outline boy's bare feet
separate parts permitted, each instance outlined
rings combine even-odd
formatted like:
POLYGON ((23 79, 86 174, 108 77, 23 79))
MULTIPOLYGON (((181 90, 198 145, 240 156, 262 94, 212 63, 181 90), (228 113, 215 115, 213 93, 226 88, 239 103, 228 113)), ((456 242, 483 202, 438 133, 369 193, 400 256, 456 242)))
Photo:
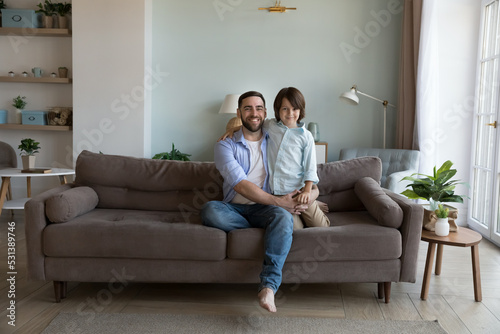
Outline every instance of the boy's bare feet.
POLYGON ((274 292, 269 288, 263 288, 258 294, 259 302, 260 306, 270 312, 276 312, 277 310, 274 300, 274 292))

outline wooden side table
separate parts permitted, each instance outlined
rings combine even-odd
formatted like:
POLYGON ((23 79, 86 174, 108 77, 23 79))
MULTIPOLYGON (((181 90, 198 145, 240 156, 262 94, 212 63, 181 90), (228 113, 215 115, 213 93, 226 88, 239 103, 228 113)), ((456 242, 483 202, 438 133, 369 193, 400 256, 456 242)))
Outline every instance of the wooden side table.
POLYGON ((450 232, 448 236, 442 237, 438 236, 433 232, 424 229, 422 232, 421 240, 429 243, 428 248, 425 268, 421 293, 421 299, 426 301, 428 294, 430 281, 436 246, 437 244, 437 250, 435 272, 436 275, 440 275, 441 269, 443 250, 443 246, 445 245, 461 247, 471 247, 472 264, 474 291, 475 300, 480 302, 482 299, 479 258, 479 251, 478 246, 483 237, 480 234, 467 228, 459 227, 458 232, 450 232))

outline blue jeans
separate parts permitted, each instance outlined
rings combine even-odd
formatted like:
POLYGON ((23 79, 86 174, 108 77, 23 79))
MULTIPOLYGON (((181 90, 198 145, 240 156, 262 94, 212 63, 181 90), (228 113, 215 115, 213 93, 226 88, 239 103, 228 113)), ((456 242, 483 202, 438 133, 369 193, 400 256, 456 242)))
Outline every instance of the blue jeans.
POLYGON ((201 212, 201 216, 204 225, 217 228, 227 232, 235 229, 250 228, 261 228, 265 229, 265 241, 264 239, 265 253, 263 268, 260 277, 261 282, 259 287, 259 291, 264 288, 270 288, 276 293, 282 281, 282 269, 290 249, 292 241, 293 225, 293 217, 289 212, 282 208, 277 206, 256 204, 251 205, 235 204, 218 201, 211 201, 204 204, 201 212))

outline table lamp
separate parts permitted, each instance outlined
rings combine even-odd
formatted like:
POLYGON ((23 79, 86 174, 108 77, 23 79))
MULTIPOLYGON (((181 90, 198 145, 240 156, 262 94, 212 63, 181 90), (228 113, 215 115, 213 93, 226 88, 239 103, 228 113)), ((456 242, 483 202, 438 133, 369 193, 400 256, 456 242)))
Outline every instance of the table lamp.
MULTIPOLYGON (((229 94, 227 95, 226 95, 223 103, 219 111, 219 114, 236 114, 237 112, 238 104, 238 100, 240 95, 236 94, 229 94)), ((242 124, 241 119, 236 116, 236 117, 231 118, 228 122, 226 126, 226 131, 234 127, 241 126, 242 124)))

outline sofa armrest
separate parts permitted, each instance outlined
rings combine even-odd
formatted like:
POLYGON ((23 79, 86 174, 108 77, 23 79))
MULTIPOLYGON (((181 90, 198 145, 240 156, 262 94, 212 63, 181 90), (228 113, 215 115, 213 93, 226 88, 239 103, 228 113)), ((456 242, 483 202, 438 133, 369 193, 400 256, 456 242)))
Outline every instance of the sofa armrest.
POLYGON ((45 263, 43 251, 43 229, 50 223, 45 213, 45 202, 54 195, 58 194, 70 189, 75 185, 71 184, 64 184, 42 193, 29 200, 25 205, 25 230, 27 249, 27 264, 28 278, 34 280, 45 280, 45 273, 44 268, 45 263))
POLYGON ((401 194, 406 188, 407 185, 411 183, 411 181, 401 181, 404 177, 409 176, 417 172, 413 170, 406 170, 404 171, 395 172, 386 177, 387 178, 384 187, 385 188, 397 194, 401 194))
POLYGON ((404 197, 389 190, 383 190, 403 209, 403 222, 399 229, 402 237, 402 244, 401 267, 400 281, 414 283, 416 280, 416 271, 419 246, 421 238, 423 215, 424 211, 422 206, 404 197))

